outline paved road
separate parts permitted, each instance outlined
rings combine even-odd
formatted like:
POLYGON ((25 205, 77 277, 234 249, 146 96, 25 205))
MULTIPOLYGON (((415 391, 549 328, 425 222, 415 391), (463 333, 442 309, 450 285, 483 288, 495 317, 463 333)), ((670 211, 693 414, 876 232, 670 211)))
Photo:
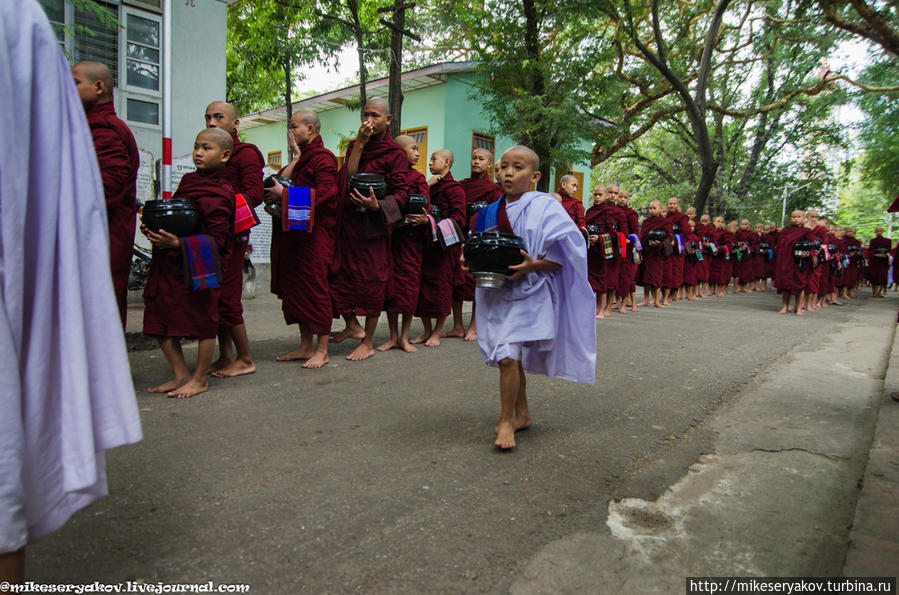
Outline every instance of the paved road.
MULTIPOLYGON (((598 323, 599 359, 596 385, 590 387, 538 377, 528 378, 535 427, 519 435, 519 446, 509 454, 492 448, 492 429, 498 415, 497 372, 482 365, 476 346, 455 339, 410 355, 394 351, 354 364, 343 359, 353 345, 334 345, 331 365, 313 372, 273 358, 295 347, 294 329, 281 325, 278 301, 266 296, 244 302, 258 372, 252 376, 212 381, 212 391, 185 402, 144 393, 147 387, 166 378, 166 364, 158 350, 132 351, 131 360, 145 435, 142 443, 110 452, 107 463, 111 496, 76 515, 61 531, 29 549, 29 578, 40 581, 248 582, 259 593, 326 592, 552 592, 566 574, 551 572, 598 544, 570 540, 579 535, 621 536, 608 526, 610 504, 626 498, 654 502, 683 477, 703 453, 721 453, 722 412, 731 411, 727 427, 739 433, 739 415, 732 416, 764 378, 785 370, 798 377, 782 400, 828 389, 828 382, 803 381, 803 357, 844 341, 839 333, 858 332, 856 356, 872 364, 862 375, 880 385, 895 324, 896 299, 863 299, 802 318, 775 314, 779 299, 772 293, 725 297, 615 317, 598 323)), ((855 500, 852 479, 862 477, 872 410, 864 397, 843 414, 852 442, 838 471, 842 493, 823 504, 821 528, 796 527, 827 573, 840 574, 855 500)), ((652 587, 682 593, 684 572, 652 587)), ((599 579, 589 573, 567 587, 592 590, 599 579)), ((593 551, 583 563, 597 567, 602 551, 593 551)), ((139 328, 139 309, 131 308, 129 327, 139 328)), ((746 432, 763 432, 778 422, 761 422, 746 432)), ((766 548, 790 550, 796 543, 776 542, 766 548)), ((800 560, 773 552, 771 559, 800 560)), ((791 522, 772 515, 770 523, 791 522)), ((806 569, 797 560, 794 575, 806 569)))

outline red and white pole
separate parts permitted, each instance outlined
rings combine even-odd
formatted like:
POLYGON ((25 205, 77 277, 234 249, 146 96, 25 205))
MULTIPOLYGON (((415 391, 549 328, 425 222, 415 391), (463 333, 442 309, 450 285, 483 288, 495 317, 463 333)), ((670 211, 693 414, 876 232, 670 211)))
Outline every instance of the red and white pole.
POLYGON ((162 150, 162 173, 161 186, 163 199, 170 199, 172 195, 172 99, 171 76, 171 36, 172 12, 171 0, 163 0, 163 58, 162 87, 163 91, 162 102, 163 129, 162 150))

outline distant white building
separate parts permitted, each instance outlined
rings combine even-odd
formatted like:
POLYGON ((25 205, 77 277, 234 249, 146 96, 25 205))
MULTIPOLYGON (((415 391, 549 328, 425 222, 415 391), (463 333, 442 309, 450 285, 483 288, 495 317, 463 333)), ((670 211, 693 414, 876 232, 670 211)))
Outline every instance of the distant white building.
MULTIPOLYGON (((163 78, 162 33, 162 0, 97 0, 98 4, 110 10, 118 20, 118 28, 103 24, 93 13, 78 6, 71 0, 39 0, 51 22, 65 28, 57 31, 60 43, 71 63, 89 59, 106 64, 114 75, 114 102, 117 113, 131 128, 142 155, 139 198, 149 200, 154 161, 162 157, 162 82, 163 78)), ((172 0, 172 74, 173 128, 172 139, 174 156, 191 152, 196 133, 204 127, 205 108, 212 101, 224 99, 226 90, 226 26, 227 6, 237 0, 172 0)))

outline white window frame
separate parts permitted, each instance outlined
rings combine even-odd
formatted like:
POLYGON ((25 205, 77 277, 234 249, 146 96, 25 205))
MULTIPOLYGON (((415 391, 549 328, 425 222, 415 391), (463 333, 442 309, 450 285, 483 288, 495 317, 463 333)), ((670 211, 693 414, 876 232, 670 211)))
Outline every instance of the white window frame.
POLYGON ((120 22, 123 26, 120 32, 119 41, 119 86, 122 90, 135 95, 160 98, 162 94, 163 72, 163 50, 162 46, 163 32, 162 17, 159 15, 125 5, 120 5, 120 22), (156 22, 159 27, 160 38, 159 55, 159 89, 153 90, 127 84, 127 42, 127 24, 129 15, 156 22))
POLYGON ((119 65, 118 89, 117 111, 120 117, 127 122, 130 127, 137 127, 148 130, 157 131, 162 130, 162 107, 161 103, 163 78, 163 50, 162 46, 163 30, 162 19, 160 15, 120 3, 120 10, 119 19, 123 27, 120 32, 119 41, 119 65), (129 14, 158 23, 160 35, 159 60, 159 89, 155 91, 127 84, 127 45, 128 41, 127 30, 128 16, 129 14), (128 119, 128 99, 142 101, 156 104, 159 108, 159 122, 154 124, 128 119))

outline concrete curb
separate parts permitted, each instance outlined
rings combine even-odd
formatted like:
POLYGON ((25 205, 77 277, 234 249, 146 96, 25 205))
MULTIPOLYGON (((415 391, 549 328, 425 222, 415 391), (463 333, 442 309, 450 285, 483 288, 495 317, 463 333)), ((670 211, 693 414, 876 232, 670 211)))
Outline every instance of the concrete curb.
POLYGON ((843 570, 844 576, 899 576, 899 404, 890 398, 890 393, 899 390, 899 333, 894 333, 894 338, 876 415, 876 425, 850 535, 850 542, 843 570))

